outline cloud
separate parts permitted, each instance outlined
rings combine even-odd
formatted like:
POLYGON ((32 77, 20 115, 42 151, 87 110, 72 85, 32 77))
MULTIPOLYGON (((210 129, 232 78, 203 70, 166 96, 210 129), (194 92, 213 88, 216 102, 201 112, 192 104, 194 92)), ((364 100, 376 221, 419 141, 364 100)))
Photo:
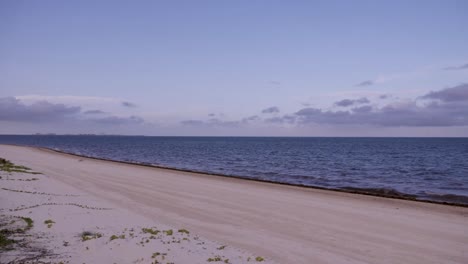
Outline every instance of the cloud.
POLYGON ((373 107, 369 105, 365 105, 365 106, 356 107, 351 109, 352 112, 357 113, 368 113, 372 111, 373 109, 373 107))
POLYGON ((334 103, 335 106, 344 107, 346 107, 359 104, 366 104, 371 102, 366 98, 364 97, 361 98, 357 99, 344 99, 334 103))
POLYGON ((205 123, 204 121, 198 120, 183 120, 185 121, 181 121, 182 126, 183 125, 190 126, 195 126, 204 125, 205 123))
POLYGON ((180 122, 180 123, 185 126, 198 127, 236 127, 246 122, 238 121, 226 121, 215 118, 213 118, 206 121, 198 120, 185 120, 180 122))
POLYGON ((382 94, 384 95, 380 95, 379 98, 380 99, 387 99, 393 96, 389 95, 390 94, 382 94))
POLYGON ((280 111, 280 109, 278 107, 274 106, 267 108, 262 110, 261 113, 268 114, 275 113, 279 113, 280 111))
POLYGON ((368 80, 361 82, 355 85, 355 86, 362 87, 374 85, 376 83, 372 80, 368 80))
POLYGON ((291 124, 295 123, 297 117, 294 115, 285 115, 281 117, 274 117, 265 119, 264 121, 268 123, 283 124, 291 124))
POLYGON ((316 108, 305 108, 300 110, 295 113, 297 117, 297 123, 304 124, 324 124, 347 125, 368 125, 392 127, 398 127, 405 126, 409 127, 428 126, 464 126, 468 125, 468 103, 465 101, 432 101, 423 105, 418 104, 417 101, 408 101, 406 102, 396 102, 380 107, 374 107, 369 105, 358 107, 345 111, 327 111, 316 108))
POLYGON ((453 66, 444 68, 444 70, 464 70, 468 69, 468 63, 466 64, 465 64, 457 66, 453 66))
POLYGON ((101 110, 88 110, 82 113, 87 114, 104 114, 107 113, 101 110))
POLYGON ((444 89, 439 91, 432 91, 429 93, 419 98, 426 99, 435 99, 440 100, 446 102, 467 101, 468 101, 468 84, 462 84, 457 86, 449 88, 444 89))
POLYGON ((36 102, 30 105, 26 105, 16 98, 14 97, 5 97, 0 99, 0 120, 5 121, 32 122, 53 121, 62 120, 69 117, 77 114, 81 112, 81 108, 74 106, 67 106, 63 104, 56 104, 50 103, 46 101, 42 101, 36 102))
POLYGON ((93 119, 89 119, 89 121, 96 123, 108 125, 123 125, 140 124, 144 123, 144 119, 140 117, 135 116, 125 117, 111 116, 106 117, 93 119))
POLYGON ((84 125, 84 126, 92 124, 114 125, 127 124, 140 124, 145 122, 141 117, 133 116, 128 117, 108 116, 97 118, 88 118, 87 116, 92 115, 105 114, 105 112, 98 110, 89 110, 82 112, 81 107, 73 106, 67 106, 63 104, 55 104, 45 101, 38 101, 28 105, 14 97, 6 97, 4 98, 0 98, 0 121, 8 121, 28 123, 50 122, 51 123, 62 124, 66 122, 84 125))
POLYGON ((33 95, 25 95, 23 96, 16 96, 14 97, 24 102, 48 101, 49 102, 56 103, 73 104, 78 105, 90 103, 115 103, 121 101, 121 100, 117 98, 107 97, 80 96, 62 95, 55 96, 33 95))
POLYGON ((132 108, 136 107, 136 104, 126 101, 122 101, 121 104, 121 105, 125 107, 132 108))
POLYGON ((246 123, 254 121, 256 121, 260 120, 260 117, 256 115, 252 115, 254 116, 247 117, 242 119, 241 122, 246 123))

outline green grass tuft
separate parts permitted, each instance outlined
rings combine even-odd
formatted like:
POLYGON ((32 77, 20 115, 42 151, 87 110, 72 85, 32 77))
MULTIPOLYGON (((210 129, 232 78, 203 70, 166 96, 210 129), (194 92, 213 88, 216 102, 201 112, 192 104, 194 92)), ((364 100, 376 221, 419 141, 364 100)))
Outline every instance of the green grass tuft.
POLYGON ((1 171, 5 171, 10 173, 14 172, 25 173, 36 174, 40 174, 42 173, 30 171, 32 170, 31 169, 27 167, 19 165, 16 165, 10 161, 3 158, 0 158, 0 169, 1 171))
POLYGON ((149 233, 153 235, 156 235, 161 231, 150 228, 142 228, 142 232, 145 233, 149 233))
POLYGON ((15 241, 10 239, 3 234, 0 233, 0 248, 5 248, 14 243, 15 243, 15 241))
POLYGON ((179 229, 178 232, 181 233, 189 234, 190 232, 188 230, 184 229, 179 229))
POLYGON ((212 258, 208 258, 207 261, 210 262, 218 262, 222 261, 222 258, 220 256, 216 256, 212 258))
POLYGON ((102 237, 102 234, 98 233, 88 232, 90 231, 85 231, 81 233, 81 237, 83 242, 86 241, 93 239, 96 239, 102 237))
POLYGON ((125 235, 121 234, 123 235, 117 236, 118 235, 113 235, 110 237, 110 241, 117 239, 125 239, 125 235))
POLYGON ((27 225, 27 229, 29 229, 33 227, 33 220, 31 218, 27 217, 21 217, 26 223, 27 225))

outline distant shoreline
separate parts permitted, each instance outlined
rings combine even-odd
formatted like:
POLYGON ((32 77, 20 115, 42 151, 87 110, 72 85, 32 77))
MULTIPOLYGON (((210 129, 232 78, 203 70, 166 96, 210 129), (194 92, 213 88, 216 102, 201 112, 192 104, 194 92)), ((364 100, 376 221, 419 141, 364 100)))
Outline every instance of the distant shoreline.
POLYGON ((397 137, 393 136, 237 136, 233 135, 221 136, 208 136, 210 135, 202 136, 183 136, 155 135, 130 135, 108 134, 63 134, 45 133, 43 134, 40 133, 36 134, 0 134, 0 136, 81 136, 104 137, 145 137, 168 138, 358 138, 363 139, 368 138, 372 139, 375 138, 380 139, 378 138, 399 139, 419 139, 417 138, 426 139, 452 139, 450 138, 459 139, 468 139, 468 136, 453 136, 449 137, 443 136, 398 136, 397 137))

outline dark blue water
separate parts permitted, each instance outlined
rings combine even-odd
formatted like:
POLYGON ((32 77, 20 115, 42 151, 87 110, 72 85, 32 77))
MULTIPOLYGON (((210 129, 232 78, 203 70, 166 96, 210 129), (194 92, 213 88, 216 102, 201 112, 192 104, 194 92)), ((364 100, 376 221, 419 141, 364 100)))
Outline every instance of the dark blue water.
POLYGON ((456 202, 468 204, 468 138, 285 138, 233 137, 154 137, 132 136, 11 136, 1 135, 0 143, 40 146, 83 155, 130 162, 145 163, 175 168, 301 185, 322 187, 335 189, 354 188, 380 192, 397 192, 414 196, 421 199, 456 202))

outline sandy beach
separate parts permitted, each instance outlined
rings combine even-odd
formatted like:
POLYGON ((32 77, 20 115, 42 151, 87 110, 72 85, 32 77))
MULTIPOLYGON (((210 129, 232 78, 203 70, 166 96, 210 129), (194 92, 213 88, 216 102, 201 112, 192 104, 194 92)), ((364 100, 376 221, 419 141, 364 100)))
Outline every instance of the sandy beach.
MULTIPOLYGON (((27 230, 39 235, 42 244, 47 243, 52 253, 48 257, 56 263, 62 261, 72 263, 194 263, 222 262, 235 263, 468 263, 468 208, 393 199, 266 183, 90 159, 37 148, 0 145, 0 157, 28 167, 37 174, 14 172, 1 172, 0 213, 4 219, 17 219, 8 222, 20 225, 18 216, 31 218, 35 224, 27 230), (50 227, 46 220, 52 220, 50 227)), ((4 251, 0 263, 7 263, 15 259, 14 252, 4 251)))

